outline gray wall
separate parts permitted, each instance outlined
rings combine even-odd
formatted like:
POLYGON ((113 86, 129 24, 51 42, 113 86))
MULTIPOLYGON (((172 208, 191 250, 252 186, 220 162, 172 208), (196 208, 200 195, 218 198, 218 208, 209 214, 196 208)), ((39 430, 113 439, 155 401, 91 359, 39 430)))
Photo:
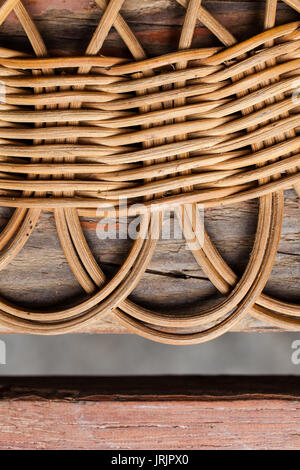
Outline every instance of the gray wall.
POLYGON ((300 346, 300 333, 230 333, 217 340, 200 345, 183 347, 168 346, 151 342, 131 335, 72 335, 49 337, 45 337, 18 335, 0 335, 0 340, 4 341, 6 350, 6 365, 0 365, 0 375, 131 375, 154 374, 300 374, 300 365, 293 364, 292 359, 293 350, 292 345, 294 341, 299 340, 300 346))

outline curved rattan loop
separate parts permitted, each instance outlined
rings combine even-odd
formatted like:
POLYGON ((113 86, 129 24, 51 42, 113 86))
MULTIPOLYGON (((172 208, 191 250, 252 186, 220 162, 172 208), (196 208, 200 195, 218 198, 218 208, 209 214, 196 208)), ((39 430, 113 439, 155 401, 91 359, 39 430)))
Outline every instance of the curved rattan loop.
MULTIPOLYGON (((273 324, 300 327, 300 307, 273 299, 261 294, 272 269, 280 237, 284 205, 282 190, 293 186, 300 194, 299 167, 298 104, 291 98, 300 65, 299 51, 300 45, 299 22, 274 28, 277 1, 267 0, 265 32, 239 44, 203 7, 200 0, 178 0, 187 10, 177 53, 148 60, 141 46, 119 13, 125 0, 95 0, 104 12, 84 57, 52 59, 47 57, 46 47, 21 1, 7 0, 0 10, 0 25, 13 8, 33 45, 37 59, 4 49, 0 50, 0 74, 7 91, 6 104, 0 107, 0 118, 4 124, 0 129, 0 171, 11 176, 0 179, 0 205, 17 208, 0 237, 0 267, 4 269, 26 243, 43 208, 52 208, 62 248, 77 280, 90 297, 72 308, 48 312, 29 312, 0 299, 0 322, 18 331, 43 334, 68 333, 89 324, 110 311, 129 329, 150 339, 173 344, 193 344, 213 339, 229 330, 248 313, 273 324), (218 305, 209 309, 201 309, 197 314, 172 317, 145 309, 127 300, 151 261, 161 228, 161 213, 171 206, 177 211, 184 235, 196 260, 220 292, 228 296, 218 305), (196 204, 200 202, 206 207, 226 205, 260 197, 257 233, 248 265, 240 281, 219 254, 206 233, 203 246, 200 239, 196 204), (139 236, 119 272, 108 283, 88 246, 80 225, 78 215, 94 215, 97 207, 97 215, 143 213, 139 236), (137 62, 97 56, 108 33, 114 25, 137 62), (191 50, 194 29, 198 18, 228 47, 191 50), (59 75, 59 68, 77 69, 77 74, 59 75), (203 331, 187 333, 182 331, 201 326, 203 331), (33 142, 33 146, 18 143, 20 138, 33 142), (128 211, 121 202, 128 198, 130 203, 128 211), (177 329, 174 333, 164 332, 163 327, 177 329), (98 175, 95 179, 85 179, 89 173, 98 175), (88 158, 82 160, 82 145, 88 158), (135 203, 143 199, 143 206, 138 208, 135 203), (53 198, 45 197, 51 191, 53 198)), ((300 12, 298 0, 288 0, 288 4, 300 12)))

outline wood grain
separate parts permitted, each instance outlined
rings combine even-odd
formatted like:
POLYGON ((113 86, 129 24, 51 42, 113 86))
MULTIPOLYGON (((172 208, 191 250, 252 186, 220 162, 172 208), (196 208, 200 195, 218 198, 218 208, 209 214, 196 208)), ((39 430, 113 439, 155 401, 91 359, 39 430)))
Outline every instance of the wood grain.
POLYGON ((287 450, 300 448, 299 425, 300 412, 299 395, 300 378, 294 377, 154 377, 92 378, 40 378, 8 379, 0 380, 0 414, 1 424, 0 449, 103 449, 112 450, 165 449, 168 442, 168 449, 269 450, 274 449, 287 450), (57 415, 61 423, 57 427, 57 415))
MULTIPOLYGON (((33 0, 25 0, 24 4, 40 30, 51 54, 61 54, 61 53, 78 55, 79 51, 83 52, 99 20, 101 13, 94 1, 86 0, 56 0, 49 2, 45 2, 33 0)), ((184 16, 184 9, 173 0, 139 0, 137 9, 137 0, 126 0, 122 12, 124 16, 143 44, 148 55, 152 56, 157 55, 175 50, 179 39, 184 16)), ((203 2, 204 6, 226 27, 240 40, 244 39, 261 31, 263 26, 265 0, 255 1, 250 0, 242 1, 233 0, 214 1, 208 0, 203 2)), ((24 46, 31 50, 25 35, 13 12, 1 28, 0 35, 1 45, 23 51, 24 46)), ((194 41, 195 47, 202 47, 220 44, 208 30, 199 23, 197 26, 194 41)), ((119 38, 116 32, 112 30, 104 46, 104 53, 119 56, 121 50, 127 56, 126 48, 119 38)), ((277 24, 283 24, 297 19, 297 13, 282 2, 279 2, 278 9, 277 24)))

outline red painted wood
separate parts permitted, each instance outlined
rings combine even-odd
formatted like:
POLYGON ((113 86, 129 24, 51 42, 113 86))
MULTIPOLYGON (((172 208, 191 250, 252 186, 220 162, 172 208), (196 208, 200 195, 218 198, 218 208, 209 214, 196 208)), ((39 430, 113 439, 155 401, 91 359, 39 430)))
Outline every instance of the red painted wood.
POLYGON ((0 421, 1 425, 0 449, 107 449, 111 450, 140 449, 257 449, 300 449, 300 413, 299 392, 300 378, 290 377, 215 377, 210 378, 192 377, 155 377, 141 378, 34 379, 1 379, 0 384, 0 421))

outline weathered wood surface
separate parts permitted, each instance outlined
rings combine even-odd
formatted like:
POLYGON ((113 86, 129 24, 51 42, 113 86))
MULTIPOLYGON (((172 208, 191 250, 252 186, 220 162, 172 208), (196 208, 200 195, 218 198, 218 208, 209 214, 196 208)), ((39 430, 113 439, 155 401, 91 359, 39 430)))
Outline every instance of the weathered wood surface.
MULTIPOLYGON (((11 265, 0 273, 0 295, 30 307, 69 303, 69 299, 74 296, 80 298, 83 294, 68 266, 59 244, 52 214, 44 212, 36 229, 25 247, 11 265)), ((146 305, 148 301, 155 307, 176 312, 177 306, 186 310, 200 304, 205 299, 218 294, 194 260, 183 240, 161 240, 151 264, 132 297, 136 301, 146 305)), ((100 11, 93 1, 61 0, 49 2, 25 0, 25 4, 35 20, 52 54, 78 54, 82 53, 100 17, 100 11)), ((126 0, 124 10, 124 15, 145 46, 148 53, 155 55, 175 49, 183 18, 183 10, 174 0, 126 0)), ((209 210, 205 215, 207 230, 225 258, 240 275, 247 262, 253 241, 257 212, 257 203, 253 201, 233 207, 209 210)), ((276 263, 266 290, 270 294, 293 301, 299 302, 300 259, 299 240, 299 203, 293 191, 287 191, 286 196, 286 209, 284 227, 276 263)), ((240 39, 244 38, 261 30, 265 2, 243 1, 204 1, 205 6, 240 39)), ((96 235, 97 221, 84 219, 82 223, 90 245, 106 274, 111 275, 125 258, 131 242, 124 240, 99 240, 96 235)), ((23 31, 12 13, 0 31, 0 44, 25 50, 28 46, 23 31)), ((108 316, 86 332, 125 332, 123 328, 116 324, 112 316, 108 316)), ((219 44, 200 23, 196 30, 195 46, 219 44)), ((113 29, 105 46, 104 53, 119 54, 123 47, 116 33, 113 29)), ((297 14, 282 2, 279 2, 278 24, 297 19, 297 14)), ((244 331, 263 330, 265 326, 248 316, 237 328, 244 331)), ((2 226, 6 223, 10 211, 2 209, 0 215, 2 226)))
POLYGON ((0 418, 1 424, 0 449, 44 449, 61 450, 65 449, 148 450, 172 449, 265 450, 277 449, 284 450, 300 448, 300 430, 299 426, 300 412, 299 393, 300 377, 165 377, 82 378, 40 378, 5 378, 0 380, 0 418), (60 425, 56 426, 58 415, 60 425))
MULTIPOLYGON (((100 10, 93 0, 54 0, 47 2, 40 0, 24 0, 24 4, 35 21, 45 40, 49 49, 52 54, 61 54, 62 51, 77 54, 84 51, 101 15, 100 10)), ((184 9, 174 0, 126 0, 121 12, 143 44, 149 55, 156 55, 176 49, 184 16, 184 9)), ((243 1, 233 0, 224 0, 218 1, 204 0, 203 5, 239 39, 246 38, 262 30, 265 4, 265 0, 249 0, 243 1)), ((0 35, 1 45, 15 45, 23 50, 25 46, 30 50, 28 42, 14 14, 13 12, 1 28, 0 35)), ((195 48, 219 44, 218 40, 204 27, 199 23, 196 29, 194 41, 195 48)), ((117 33, 112 30, 105 44, 104 53, 119 54, 121 50, 127 55, 127 50, 118 37, 117 33)), ((282 24, 297 19, 297 13, 282 2, 279 2, 278 8, 277 23, 282 24)))

